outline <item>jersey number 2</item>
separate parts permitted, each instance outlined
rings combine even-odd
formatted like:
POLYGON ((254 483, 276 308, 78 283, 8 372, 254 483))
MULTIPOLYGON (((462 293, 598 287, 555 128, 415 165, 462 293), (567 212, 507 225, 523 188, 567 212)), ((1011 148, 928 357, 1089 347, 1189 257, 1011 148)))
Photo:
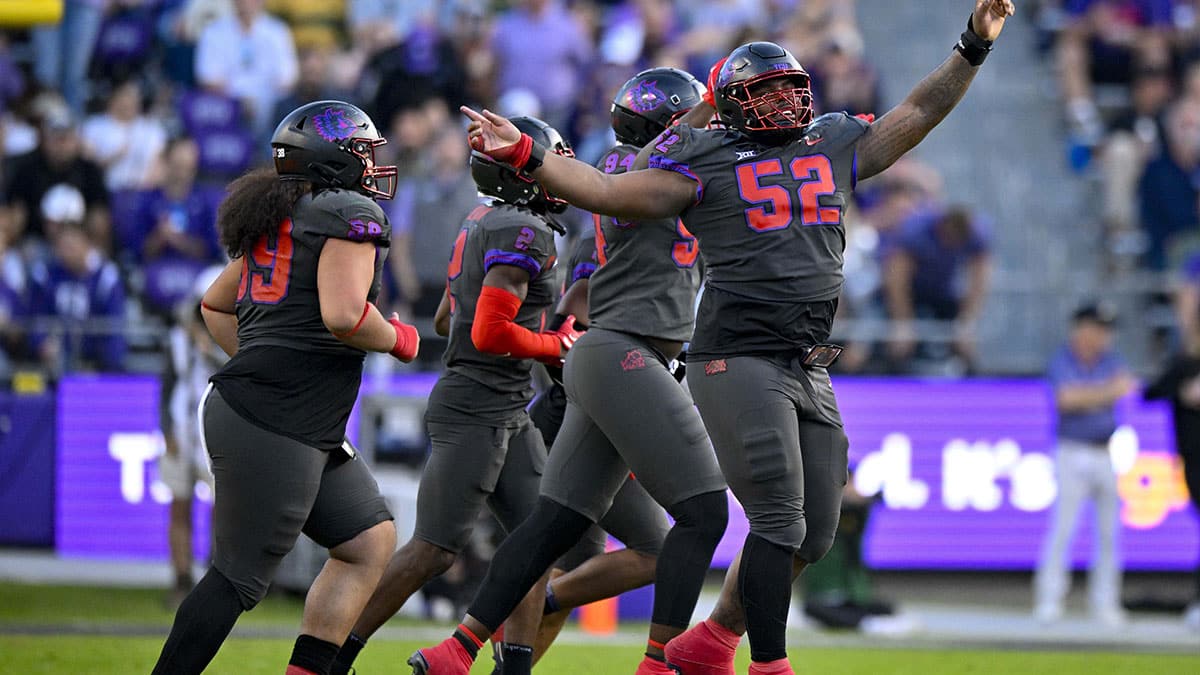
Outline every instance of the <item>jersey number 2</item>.
MULTIPOLYGON (((780 185, 761 185, 760 178, 784 174, 781 160, 773 158, 736 166, 736 172, 739 194, 745 202, 754 205, 744 209, 747 227, 757 232, 765 232, 784 229, 792 224, 794 211, 791 191, 780 185)), ((820 206, 819 197, 837 192, 830 160, 824 155, 807 155, 794 158, 789 167, 792 178, 800 183, 797 193, 800 221, 805 226, 841 224, 840 208, 820 206)))
POLYGON ((288 295, 293 254, 292 221, 288 219, 281 224, 272 247, 268 236, 262 236, 244 259, 238 295, 239 299, 245 298, 248 291, 251 302, 257 304, 276 305, 288 295))

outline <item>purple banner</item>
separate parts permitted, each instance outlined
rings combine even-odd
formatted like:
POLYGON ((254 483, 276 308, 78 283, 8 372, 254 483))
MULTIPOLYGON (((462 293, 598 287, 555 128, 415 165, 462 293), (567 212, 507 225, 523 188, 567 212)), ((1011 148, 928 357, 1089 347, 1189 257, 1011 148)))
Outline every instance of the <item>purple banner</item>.
MULTIPOLYGON (((168 556, 167 529, 171 492, 159 478, 156 462, 164 447, 159 429, 159 380, 151 377, 73 376, 60 381, 58 392, 58 446, 56 488, 56 549, 63 556, 166 560, 168 556)), ((209 544, 209 508, 194 508, 193 551, 198 559, 207 559, 209 544)))
MULTIPOLYGON (((835 384, 850 442, 854 484, 861 494, 879 494, 865 543, 867 562, 878 568, 953 569, 1030 569, 1035 563, 1056 494, 1054 475, 1054 415, 1050 391, 1043 382, 1030 380, 931 381, 839 378, 835 384)), ((97 377, 64 379, 59 389, 56 541, 59 551, 65 555, 165 559, 168 492, 157 478, 158 381, 152 378, 97 377)), ((1168 410, 1130 397, 1119 405, 1120 428, 1110 447, 1120 473, 1122 548, 1127 568, 1142 570, 1189 570, 1197 565, 1200 535, 1174 450, 1168 410)), ((436 377, 427 374, 365 379, 362 394, 384 393, 420 399, 426 396, 436 377)), ((743 542, 748 527, 740 508, 732 498, 730 526, 713 564, 726 566, 743 542)), ((1073 548, 1077 565, 1087 560, 1091 549, 1090 511, 1085 510, 1073 548)), ((197 556, 205 556, 208 542, 207 509, 200 508, 195 531, 197 556)), ((348 428, 353 438, 358 427, 356 415, 348 428)))
POLYGON ((54 478, 55 399, 51 394, 16 394, 0 391, 0 515, 0 545, 47 546, 53 544, 54 478))
MULTIPOLYGON (((835 386, 848 437, 854 487, 863 495, 880 495, 868 526, 863 555, 872 567, 902 569, 1030 569, 1035 566, 1057 492, 1054 473, 1055 419, 1051 390, 1043 382, 1030 380, 935 381, 839 378, 835 386)), ((1121 547, 1128 570, 1194 570, 1200 549, 1197 518, 1191 507, 1174 447, 1168 407, 1130 397, 1118 404, 1119 429, 1110 444, 1121 497, 1121 547)), ((741 510, 731 498, 731 522, 714 564, 726 565, 739 548, 748 528, 741 510)), ((1083 566, 1090 557, 1092 545, 1092 510, 1083 510, 1072 551, 1076 566, 1083 566)))

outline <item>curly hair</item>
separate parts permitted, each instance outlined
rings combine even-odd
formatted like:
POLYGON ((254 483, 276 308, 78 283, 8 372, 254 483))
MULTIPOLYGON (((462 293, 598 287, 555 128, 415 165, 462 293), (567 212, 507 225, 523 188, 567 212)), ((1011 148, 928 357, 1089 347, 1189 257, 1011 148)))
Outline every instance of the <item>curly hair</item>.
POLYGON ((273 167, 266 167, 249 171, 229 184, 226 197, 217 209, 217 227, 221 243, 231 258, 242 257, 263 236, 276 231, 282 221, 290 216, 295 203, 300 197, 312 191, 312 185, 309 181, 281 180, 273 167))

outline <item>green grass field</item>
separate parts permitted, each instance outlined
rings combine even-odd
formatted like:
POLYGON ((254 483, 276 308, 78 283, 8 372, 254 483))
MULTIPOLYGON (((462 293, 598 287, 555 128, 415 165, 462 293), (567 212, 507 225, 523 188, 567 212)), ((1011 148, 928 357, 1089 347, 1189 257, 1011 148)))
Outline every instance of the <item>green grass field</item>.
MULTIPOLYGON (((87 673, 96 675, 146 673, 151 669, 172 616, 162 605, 162 591, 0 584, 0 673, 44 674, 87 673)), ((1101 652, 1047 652, 882 648, 806 648, 801 644, 790 649, 797 673, 930 675, 956 673, 1052 673, 1056 675, 1101 675, 1111 673, 1185 674, 1200 673, 1200 643, 1196 655, 1132 654, 1101 652)), ((219 674, 277 674, 283 672, 291 646, 290 638, 247 637, 254 634, 289 634, 298 624, 301 604, 297 599, 271 597, 239 622, 239 632, 226 643, 208 672, 219 674)), ((587 645, 567 644, 557 645, 535 671, 541 673, 579 675, 631 675, 640 659, 636 626, 632 626, 628 643, 587 645)), ((437 625, 398 619, 389 625, 386 637, 374 640, 356 664, 361 675, 409 672, 403 664, 410 652, 431 640, 387 639, 409 630, 440 635, 437 625)), ((490 673, 490 658, 483 657, 473 673, 490 673)), ((748 662, 748 649, 739 651, 739 671, 744 673, 748 662)))

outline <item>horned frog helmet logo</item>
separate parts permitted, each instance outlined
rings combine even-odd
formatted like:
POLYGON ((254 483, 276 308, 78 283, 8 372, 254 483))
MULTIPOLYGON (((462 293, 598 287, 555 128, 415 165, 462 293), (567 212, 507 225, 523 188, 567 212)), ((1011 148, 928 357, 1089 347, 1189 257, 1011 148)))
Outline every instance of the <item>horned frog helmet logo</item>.
POLYGON ((639 113, 646 113, 654 110, 666 103, 668 99, 667 95, 657 87, 657 82, 653 80, 648 80, 640 83, 628 92, 628 107, 639 113))
POLYGON ((350 138, 360 127, 347 117, 344 110, 335 108, 327 108, 324 112, 313 117, 312 122, 317 133, 327 141, 336 142, 350 138))

